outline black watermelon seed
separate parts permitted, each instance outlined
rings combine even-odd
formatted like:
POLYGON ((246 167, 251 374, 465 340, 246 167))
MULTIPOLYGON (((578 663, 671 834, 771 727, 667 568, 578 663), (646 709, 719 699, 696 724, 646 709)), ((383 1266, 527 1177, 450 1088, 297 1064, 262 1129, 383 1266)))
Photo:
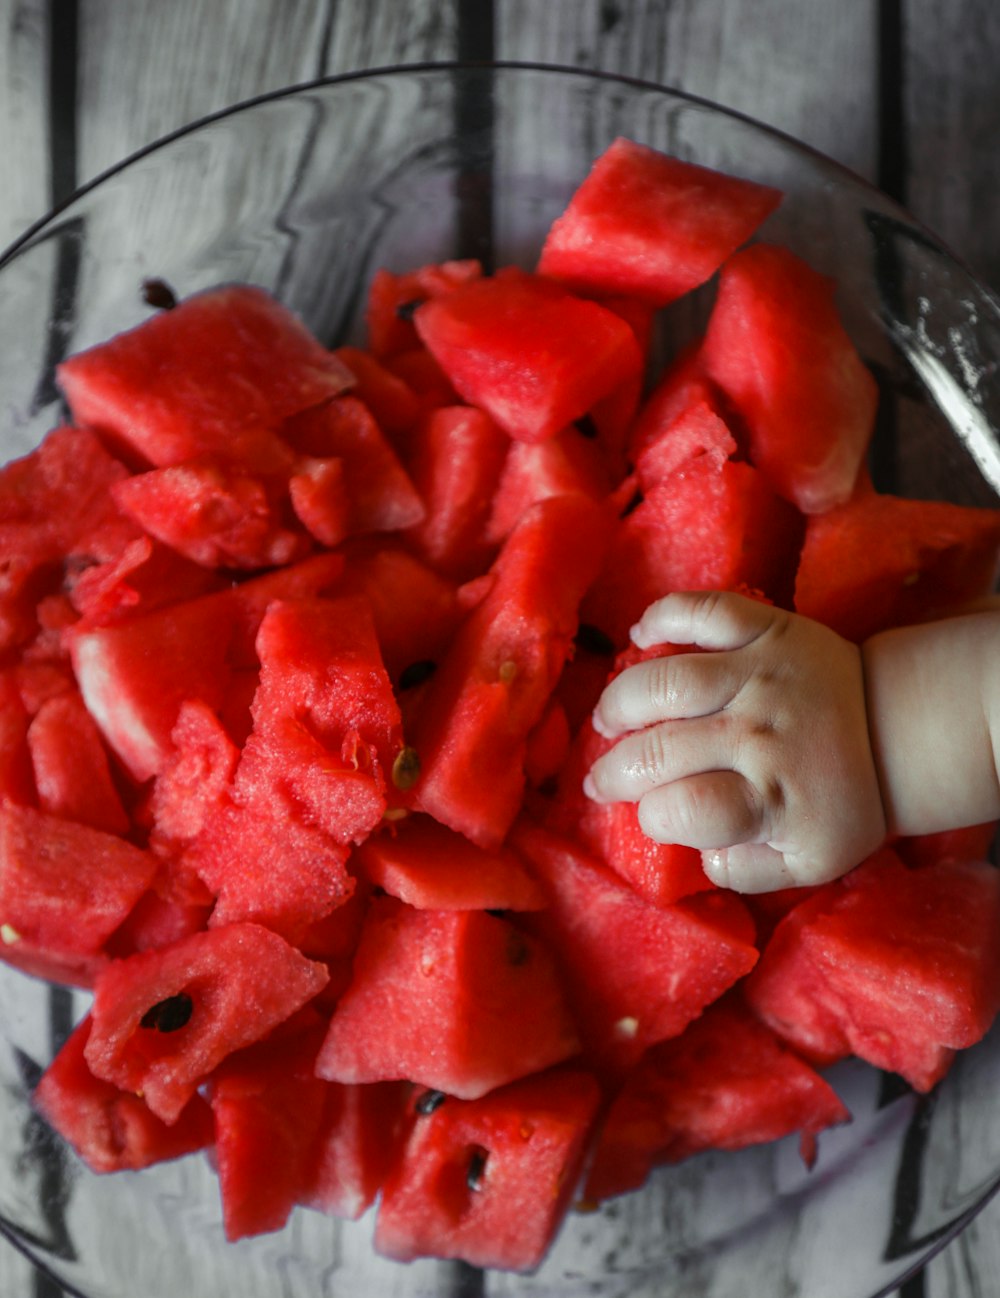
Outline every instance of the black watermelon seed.
POLYGON ((477 1192, 482 1191, 486 1166, 488 1158, 488 1151, 480 1146, 473 1146, 469 1154, 469 1161, 467 1165, 466 1182, 470 1191, 477 1192))
POLYGON ((182 992, 158 1002, 148 1009, 140 1021, 141 1026, 165 1033, 174 1032, 184 1027, 192 1016, 194 1005, 191 997, 182 992))
POLYGON ((416 1100, 414 1106, 416 1112, 422 1116, 426 1116, 431 1114, 444 1103, 447 1097, 444 1092, 434 1089, 427 1089, 416 1100))
POLYGON ((615 646, 613 640, 602 630, 590 623, 580 623, 574 639, 577 647, 595 655, 612 657, 615 652, 615 646))
POLYGON ((643 501, 643 496, 641 492, 637 490, 629 501, 620 513, 619 517, 624 518, 633 512, 643 501))
POLYGON ((404 668, 399 676, 398 689, 404 691, 415 687, 431 677, 437 671, 437 663, 432 659, 416 660, 404 668))
POLYGON ((596 439, 599 434, 598 426, 591 415, 587 414, 575 421, 575 425, 579 433, 583 436, 589 439, 596 439))
POLYGON ((395 309, 395 314, 398 319, 405 322, 411 322, 418 308, 423 304, 426 299, 416 298, 399 303, 395 309))
POLYGON ((177 304, 177 299, 173 290, 164 280, 153 278, 144 281, 142 287, 142 296, 146 304, 155 308, 165 310, 173 309, 177 304))

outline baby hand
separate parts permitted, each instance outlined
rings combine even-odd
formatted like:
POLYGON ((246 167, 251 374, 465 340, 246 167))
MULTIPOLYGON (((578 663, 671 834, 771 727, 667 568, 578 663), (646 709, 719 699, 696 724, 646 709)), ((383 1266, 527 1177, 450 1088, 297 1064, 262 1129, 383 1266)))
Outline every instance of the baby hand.
POLYGON ((650 659, 627 668, 605 688, 592 719, 598 733, 620 741, 594 764, 584 785, 595 801, 637 801, 640 825, 652 839, 702 849, 705 871, 715 883, 747 893, 825 882, 848 871, 883 843, 887 828, 869 737, 860 649, 820 624, 744 596, 721 593, 677 593, 652 604, 631 632, 640 649, 666 643, 708 650, 650 659))

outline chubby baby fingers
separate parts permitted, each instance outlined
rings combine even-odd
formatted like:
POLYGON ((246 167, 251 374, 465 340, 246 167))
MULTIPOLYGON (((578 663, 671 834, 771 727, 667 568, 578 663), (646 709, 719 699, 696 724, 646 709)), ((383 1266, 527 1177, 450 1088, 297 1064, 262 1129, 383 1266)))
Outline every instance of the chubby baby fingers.
POLYGON ((668 594, 648 607, 630 632, 635 645, 645 648, 662 643, 699 646, 706 649, 736 649, 751 643, 767 630, 782 613, 766 602, 733 592, 717 591, 687 591, 668 594))
POLYGON ((653 658, 626 668, 606 686, 593 713, 593 725, 600 735, 611 738, 669 719, 700 717, 716 712, 730 703, 744 682, 737 659, 723 654, 682 653, 653 658))
POLYGON ((722 849, 767 838, 766 808, 753 784, 737 771, 721 770, 689 776, 658 787, 643 795, 638 804, 639 825, 649 837, 661 843, 675 843, 699 849, 722 849))
POLYGON ((594 762, 584 783, 584 791, 598 802, 637 801, 652 789, 680 778, 704 772, 733 769, 732 730, 726 723, 728 714, 716 713, 706 717, 668 721, 628 734, 594 762))

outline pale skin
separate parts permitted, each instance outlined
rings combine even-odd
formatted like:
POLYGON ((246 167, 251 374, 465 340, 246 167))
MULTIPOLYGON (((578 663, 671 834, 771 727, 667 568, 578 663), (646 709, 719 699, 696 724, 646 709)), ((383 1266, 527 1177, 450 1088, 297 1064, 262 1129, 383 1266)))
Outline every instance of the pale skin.
POLYGON ((705 871, 715 883, 747 894, 825 882, 843 875, 888 839, 1000 820, 1000 607, 988 606, 955 618, 880 633, 858 647, 818 623, 741 595, 713 592, 671 594, 649 607, 631 632, 637 646, 688 645, 693 651, 651 659, 626 669, 605 688, 593 715, 594 728, 617 744, 594 764, 584 788, 597 801, 636 801, 643 830, 657 841, 687 844, 702 851, 705 871))

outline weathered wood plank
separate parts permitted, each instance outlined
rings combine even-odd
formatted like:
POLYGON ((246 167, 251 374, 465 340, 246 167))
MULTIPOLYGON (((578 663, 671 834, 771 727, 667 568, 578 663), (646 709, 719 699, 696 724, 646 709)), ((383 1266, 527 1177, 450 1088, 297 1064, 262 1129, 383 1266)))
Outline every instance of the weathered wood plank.
POLYGON ((548 0, 543 7, 532 0, 496 0, 497 58, 531 59, 599 69, 663 83, 747 114, 803 140, 869 178, 874 175, 877 157, 873 128, 877 92, 874 6, 803 4, 796 0, 758 0, 753 5, 709 4, 693 0, 548 0))
POLYGON ((1000 151, 996 148, 1000 116, 1000 78, 997 74, 997 59, 1000 48, 1000 7, 982 0, 957 0, 944 6, 931 0, 910 0, 904 7, 903 47, 905 56, 903 89, 908 161, 906 198, 911 210, 942 238, 995 290, 1000 290, 1000 241, 996 238, 1000 212, 1000 151))
POLYGON ((0 165, 0 250, 6 248, 29 224, 46 210, 49 204, 48 176, 46 162, 48 147, 46 100, 48 23, 43 6, 35 0, 0 0, 0 165))

